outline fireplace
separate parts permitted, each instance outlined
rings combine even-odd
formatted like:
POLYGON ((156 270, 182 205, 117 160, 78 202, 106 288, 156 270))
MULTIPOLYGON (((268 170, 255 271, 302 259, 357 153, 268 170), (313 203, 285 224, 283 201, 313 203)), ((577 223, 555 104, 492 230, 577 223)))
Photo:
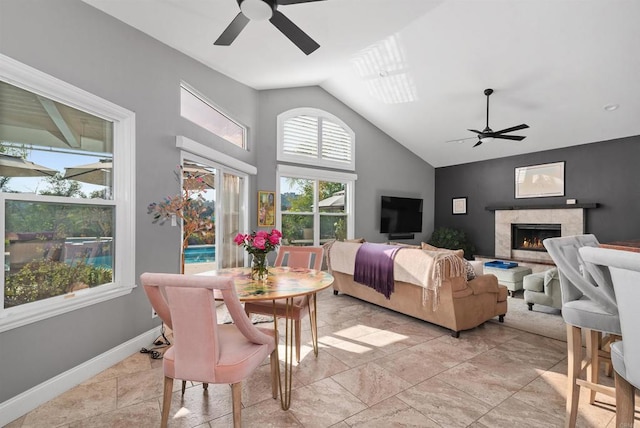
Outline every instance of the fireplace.
POLYGON ((514 249, 512 234, 514 225, 552 225, 555 229, 559 226, 561 230, 554 230, 553 235, 543 236, 538 236, 538 242, 550 236, 566 236, 582 234, 585 230, 585 221, 584 208, 575 205, 561 208, 549 208, 518 209, 511 207, 495 209, 495 257, 513 260, 524 260, 552 262, 551 258, 543 248, 534 249, 530 248, 514 249))
POLYGON ((561 224, 512 224, 512 234, 511 232, 512 242, 511 249, 514 250, 541 251, 545 252, 546 250, 543 244, 544 239, 561 236, 561 224))

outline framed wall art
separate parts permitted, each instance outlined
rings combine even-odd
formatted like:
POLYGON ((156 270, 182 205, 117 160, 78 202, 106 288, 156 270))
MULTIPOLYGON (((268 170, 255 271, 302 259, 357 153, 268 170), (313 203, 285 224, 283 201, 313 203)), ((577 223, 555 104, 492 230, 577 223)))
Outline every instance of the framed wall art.
POLYGON ((452 214, 457 215, 463 214, 467 214, 467 197, 458 197, 456 198, 452 198, 452 214))
POLYGON ((258 191, 258 211, 257 209, 258 217, 258 227, 275 227, 275 192, 267 191, 258 191))
POLYGON ((515 198, 535 198, 561 196, 565 196, 565 161, 521 167, 515 167, 515 198))

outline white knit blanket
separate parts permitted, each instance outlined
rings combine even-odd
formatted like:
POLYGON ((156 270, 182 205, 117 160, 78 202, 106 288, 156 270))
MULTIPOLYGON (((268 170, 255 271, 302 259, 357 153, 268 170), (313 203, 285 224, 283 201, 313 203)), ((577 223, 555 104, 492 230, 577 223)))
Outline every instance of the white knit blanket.
MULTIPOLYGON (((463 260, 449 252, 424 250, 413 248, 402 248, 397 253, 394 260, 394 279, 423 287, 423 304, 432 299, 433 309, 435 310, 439 303, 439 289, 443 281, 450 277, 464 276, 465 271, 463 260)), ((330 247, 327 251, 329 270, 354 275, 356 253, 362 244, 336 241, 330 247)))

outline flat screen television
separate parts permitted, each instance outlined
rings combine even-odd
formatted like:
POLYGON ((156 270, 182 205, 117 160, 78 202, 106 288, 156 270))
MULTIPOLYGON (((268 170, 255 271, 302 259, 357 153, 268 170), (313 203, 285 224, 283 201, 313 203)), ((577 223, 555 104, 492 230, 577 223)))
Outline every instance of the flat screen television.
POLYGON ((381 203, 380 233, 400 234, 405 233, 418 232, 422 232, 423 203, 422 199, 398 197, 386 196, 381 196, 381 203))

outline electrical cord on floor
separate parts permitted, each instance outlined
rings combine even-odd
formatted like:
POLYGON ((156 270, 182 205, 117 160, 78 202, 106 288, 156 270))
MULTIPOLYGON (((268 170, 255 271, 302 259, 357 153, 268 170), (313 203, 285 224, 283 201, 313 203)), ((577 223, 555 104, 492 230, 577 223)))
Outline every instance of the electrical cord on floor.
POLYGON ((165 332, 165 326, 162 322, 161 329, 161 335, 156 338, 153 343, 154 347, 149 349, 143 347, 140 351, 140 353, 148 353, 152 359, 163 359, 163 354, 156 350, 159 349, 165 348, 171 345, 170 341, 167 338, 165 332))

